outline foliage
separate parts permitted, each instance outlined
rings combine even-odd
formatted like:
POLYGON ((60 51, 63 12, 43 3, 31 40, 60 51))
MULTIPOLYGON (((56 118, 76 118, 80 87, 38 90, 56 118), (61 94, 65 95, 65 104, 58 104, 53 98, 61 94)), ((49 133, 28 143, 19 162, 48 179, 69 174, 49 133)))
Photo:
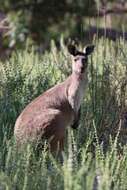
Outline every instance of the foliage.
MULTIPOLYGON (((18 0, 19 1, 13 0, 8 0, 2 1, 0 0, 0 10, 7 15, 8 20, 10 29, 8 34, 10 39, 8 39, 10 47, 14 47, 15 44, 22 45, 27 37, 28 36, 39 44, 42 43, 48 45, 49 39, 53 38, 58 41, 60 34, 64 33, 65 37, 80 38, 83 33, 84 28, 86 29, 88 20, 87 22, 86 20, 84 25, 84 18, 90 16, 95 16, 98 11, 98 6, 102 6, 105 1, 101 0, 75 0, 77 1, 71 0, 63 0, 59 1, 55 0, 22 0, 24 1, 18 0)), ((107 3, 111 1, 112 3, 112 0, 106 1, 107 3)))
POLYGON ((70 57, 64 44, 61 41, 61 49, 59 52, 52 41, 51 52, 45 52, 43 56, 38 55, 34 48, 26 46, 26 50, 15 52, 8 61, 0 63, 0 189, 22 189, 26 190, 37 189, 53 189, 78 190, 87 189, 89 190, 96 189, 127 190, 127 184, 126 180, 127 176, 127 161, 126 130, 126 126, 122 116, 127 106, 126 71, 127 73, 126 54, 127 44, 123 41, 111 42, 103 39, 95 41, 96 47, 94 54, 89 59, 89 81, 88 90, 85 95, 84 102, 82 106, 82 115, 79 128, 76 131, 68 130, 68 137, 65 146, 65 151, 63 155, 63 165, 48 152, 44 151, 38 157, 33 148, 29 145, 19 152, 15 145, 13 135, 13 129, 14 123, 18 115, 25 106, 33 99, 51 86, 64 80, 70 72, 71 67, 70 63, 70 57))
POLYGON ((20 44, 22 43, 25 35, 25 37, 29 34, 32 39, 39 43, 53 37, 57 40, 55 32, 57 29, 57 34, 59 37, 59 34, 63 29, 67 23, 66 22, 68 19, 69 16, 70 23, 74 16, 78 23, 79 17, 84 16, 84 12, 86 14, 92 10, 93 10, 94 4, 94 0, 86 1, 85 0, 85 4, 83 0, 78 1, 68 0, 63 0, 59 1, 55 0, 50 1, 44 0, 34 1, 36 0, 25 0, 21 1, 21 0, 17 1, 13 0, 7 0, 3 2, 2 1, 0 6, 0 10, 7 14, 8 19, 10 27, 9 35, 10 37, 9 42, 11 42, 11 46, 15 46, 15 43, 20 44), (55 29, 54 33, 53 34, 54 27, 55 29), (65 19, 66 21, 63 20, 65 19), (59 29, 56 28, 58 27, 59 29))
POLYGON ((26 40, 26 36, 29 34, 29 30, 28 23, 29 16, 27 14, 27 18, 26 15, 23 11, 19 11, 16 13, 8 13, 7 19, 8 19, 9 24, 9 28, 10 28, 8 32, 4 35, 10 39, 8 39, 9 43, 10 44, 8 44, 10 48, 14 47, 16 44, 17 46, 16 45, 17 49, 19 45, 19 47, 21 46, 22 48, 22 46, 26 40))

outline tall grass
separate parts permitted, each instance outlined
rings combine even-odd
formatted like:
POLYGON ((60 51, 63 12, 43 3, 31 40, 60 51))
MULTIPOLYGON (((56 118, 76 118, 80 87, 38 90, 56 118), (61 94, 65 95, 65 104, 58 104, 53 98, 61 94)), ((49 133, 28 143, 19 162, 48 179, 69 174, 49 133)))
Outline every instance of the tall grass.
POLYGON ((3 63, 0 63, 0 189, 5 189, 42 190, 51 189, 80 190, 84 189, 89 190, 101 189, 108 190, 127 190, 127 148, 126 144, 127 134, 127 122, 124 116, 127 109, 127 45, 124 41, 120 40, 115 43, 104 39, 95 42, 96 46, 94 53, 89 59, 89 79, 88 90, 84 97, 84 101, 82 105, 82 111, 80 125, 76 131, 70 130, 67 131, 67 139, 65 145, 65 151, 63 154, 63 165, 48 152, 44 150, 38 157, 33 148, 29 145, 21 151, 16 150, 13 135, 13 129, 16 118, 24 107, 33 99, 52 86, 62 81, 68 76, 71 71, 71 63, 69 55, 65 46, 61 42, 61 51, 57 50, 53 42, 51 46, 51 51, 41 56, 36 53, 34 49, 27 47, 26 50, 15 52, 10 59, 3 63))

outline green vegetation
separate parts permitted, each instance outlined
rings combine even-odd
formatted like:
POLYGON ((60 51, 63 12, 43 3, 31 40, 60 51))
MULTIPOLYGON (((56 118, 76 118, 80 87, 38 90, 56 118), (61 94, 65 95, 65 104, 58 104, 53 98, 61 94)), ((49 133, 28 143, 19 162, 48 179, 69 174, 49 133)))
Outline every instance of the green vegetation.
POLYGON ((125 120, 123 116, 127 105, 127 88, 126 84, 127 70, 127 44, 121 40, 114 43, 104 39, 95 41, 96 48, 93 54, 89 59, 89 81, 88 90, 84 97, 84 102, 82 106, 82 115, 79 128, 76 130, 68 130, 65 146, 65 151, 63 157, 63 165, 48 152, 44 150, 39 157, 29 144, 23 151, 17 151, 13 136, 13 129, 16 118, 23 108, 34 98, 53 85, 62 81, 68 76, 71 71, 70 57, 62 41, 61 43, 61 51, 57 50, 52 41, 50 52, 45 52, 45 54, 40 56, 35 50, 27 45, 26 50, 13 53, 12 57, 5 62, 0 64, 0 189, 11 190, 47 190, 53 189, 63 190, 91 190, 95 189, 104 190, 127 190, 127 147, 126 142, 127 128, 125 120))
POLYGON ((16 45, 21 47, 23 46, 26 39, 28 37, 35 42, 39 43, 38 44, 42 43, 46 43, 46 47, 47 46, 51 38, 53 38, 57 41, 60 36, 60 34, 64 32, 66 38, 67 37, 76 34, 81 30, 82 20, 83 15, 88 15, 94 12, 96 3, 92 0, 85 0, 85 4, 83 0, 78 1, 70 0, 63 0, 59 1, 55 0, 36 0, 17 0, 19 1, 13 0, 5 0, 4 2, 0 0, 0 11, 1 11, 6 14, 8 23, 9 23, 9 32, 5 32, 7 33, 3 38, 3 43, 5 46, 9 45, 9 47, 13 47, 16 45), (70 26, 69 28, 67 27, 70 26))
POLYGON ((91 41, 92 36, 89 36, 88 31, 94 26, 105 28, 105 27, 115 29, 122 31, 126 31, 126 14, 109 14, 114 10, 120 12, 126 12, 126 0, 80 0, 63 0, 59 1, 55 0, 4 0, 0 0, 0 32, 4 29, 4 33, 2 36, 2 46, 5 48, 11 47, 16 48, 18 47, 23 48, 27 38, 31 39, 32 43, 35 43, 41 46, 44 50, 49 46, 50 40, 52 38, 58 42, 61 34, 64 34, 65 39, 69 38, 75 39, 91 41), (99 16, 105 12, 106 11, 109 13, 104 16, 99 16), (2 16, 3 12, 5 19, 1 20, 2 16))

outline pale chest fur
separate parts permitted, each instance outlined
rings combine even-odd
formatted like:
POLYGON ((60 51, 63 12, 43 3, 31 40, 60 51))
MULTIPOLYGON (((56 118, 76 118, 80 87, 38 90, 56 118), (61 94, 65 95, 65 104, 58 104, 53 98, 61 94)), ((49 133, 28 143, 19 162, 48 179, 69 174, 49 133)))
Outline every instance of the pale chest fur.
POLYGON ((73 81, 70 86, 68 92, 68 100, 71 106, 75 113, 77 113, 80 107, 83 100, 84 95, 86 87, 87 87, 88 79, 86 74, 85 76, 82 76, 84 77, 80 79, 79 77, 79 79, 75 78, 71 81, 73 81))

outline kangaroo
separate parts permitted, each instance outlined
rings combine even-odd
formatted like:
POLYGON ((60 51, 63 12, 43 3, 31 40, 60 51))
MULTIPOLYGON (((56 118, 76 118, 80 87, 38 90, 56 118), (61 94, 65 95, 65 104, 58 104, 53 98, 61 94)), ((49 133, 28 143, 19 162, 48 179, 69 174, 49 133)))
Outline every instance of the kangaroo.
POLYGON ((67 127, 70 126, 73 128, 77 128, 78 126, 80 114, 80 108, 88 81, 87 76, 88 55, 92 53, 94 49, 94 45, 87 46, 82 52, 77 49, 74 45, 69 45, 68 50, 72 57, 72 74, 63 82, 54 86, 35 99, 29 104, 26 107, 19 116, 16 121, 14 129, 14 134, 17 144, 23 144, 28 141, 33 142, 38 139, 40 140, 43 138, 47 139, 49 143, 49 147, 51 152, 55 152, 59 150, 62 151, 64 150, 64 146, 65 132, 67 127))

